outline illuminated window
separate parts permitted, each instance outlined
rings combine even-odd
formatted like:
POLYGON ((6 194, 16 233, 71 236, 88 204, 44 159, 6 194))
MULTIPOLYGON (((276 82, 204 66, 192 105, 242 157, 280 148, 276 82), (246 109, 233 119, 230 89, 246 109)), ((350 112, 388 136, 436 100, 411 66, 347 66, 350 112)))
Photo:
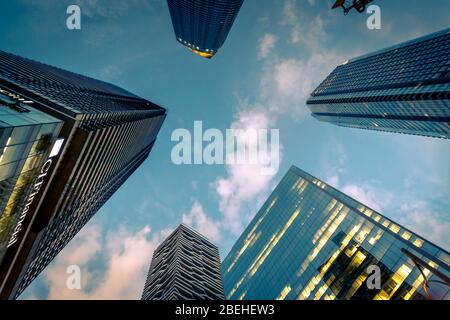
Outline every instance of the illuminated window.
POLYGON ((245 291, 239 298, 238 300, 243 300, 245 296, 247 293, 247 291, 245 291))
POLYGON ((410 232, 404 231, 402 235, 402 238, 406 240, 409 240, 411 238, 412 234, 410 232))
POLYGON ((372 210, 368 209, 366 209, 364 213, 366 216, 371 217, 371 216, 373 212, 372 210))
POLYGON ((424 241, 418 238, 412 243, 417 247, 422 247, 422 244, 423 246, 424 241))
POLYGON ((377 232, 377 234, 369 240, 369 242, 371 245, 375 245, 378 240, 380 239, 383 233, 383 232, 380 228, 377 232))
POLYGON ((282 291, 276 300, 284 300, 289 293, 290 293, 292 289, 288 284, 282 291))
POLYGON ((390 226, 390 230, 395 233, 398 233, 400 231, 400 227, 394 224, 393 224, 390 226))
POLYGON ((389 300, 395 293, 411 272, 412 270, 410 267, 405 264, 403 264, 392 276, 387 282, 384 286, 382 290, 374 297, 374 300, 389 300))

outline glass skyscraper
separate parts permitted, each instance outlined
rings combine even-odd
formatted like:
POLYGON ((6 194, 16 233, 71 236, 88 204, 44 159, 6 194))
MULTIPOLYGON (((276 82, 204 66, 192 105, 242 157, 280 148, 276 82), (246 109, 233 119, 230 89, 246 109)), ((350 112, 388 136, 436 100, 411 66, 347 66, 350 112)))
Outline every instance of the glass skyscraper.
POLYGON ((229 33, 244 0, 167 0, 174 30, 178 42, 185 46, 193 52, 205 58, 212 58, 216 53, 218 49, 222 47, 229 33))
POLYGON ((345 127, 418 135, 441 138, 450 138, 450 28, 445 30, 383 50, 348 61, 337 67, 313 93, 307 103, 314 117, 319 120, 345 127))
POLYGON ((2 90, 0 98, 0 200, 0 295, 0 299, 12 299, 17 297, 54 258, 149 155, 166 115, 166 110, 127 91, 113 85, 8 53, 0 51, 0 86, 2 90))
MULTIPOLYGON (((429 284, 447 281, 450 274, 450 258, 449 253, 403 227, 296 167, 292 167, 284 177, 236 243, 221 265, 226 298, 233 300, 241 299, 250 300, 272 299, 289 300, 326 299, 330 300, 371 299, 383 300, 398 299, 424 299, 428 297, 422 286, 425 275, 429 284), (378 270, 380 283, 370 290, 368 283, 373 274, 372 267, 378 270)), ((430 286, 428 293, 434 299, 450 298, 448 282, 446 286, 430 286)))
POLYGON ((202 235, 188 226, 182 224, 155 250, 141 300, 224 300, 223 285, 220 270, 220 258, 218 248, 202 235))
POLYGON ((40 170, 48 158, 62 127, 62 121, 36 109, 32 103, 0 87, 0 265, 8 248, 16 241, 22 222, 26 217, 29 207, 40 195, 40 185, 35 183, 40 175, 40 170))

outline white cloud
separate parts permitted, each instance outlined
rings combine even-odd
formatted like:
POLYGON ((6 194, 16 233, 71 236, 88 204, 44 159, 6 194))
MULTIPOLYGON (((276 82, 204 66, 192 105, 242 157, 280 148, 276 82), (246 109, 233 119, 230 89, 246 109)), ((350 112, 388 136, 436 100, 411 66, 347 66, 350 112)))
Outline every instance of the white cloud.
MULTIPOLYGON (((264 58, 262 73, 257 94, 260 98, 256 104, 250 104, 240 108, 231 127, 245 129, 251 127, 270 128, 276 125, 279 116, 286 115, 300 120, 307 115, 306 101, 312 91, 342 58, 329 50, 319 50, 311 55, 309 51, 324 42, 324 24, 319 16, 303 28, 300 28, 300 20, 297 14, 296 0, 289 0, 284 2, 282 25, 292 28, 290 43, 300 43, 306 47, 307 51, 304 58, 282 58, 276 50, 276 44, 278 37, 272 34, 265 34, 259 41, 258 59, 264 58), (320 36, 319 40, 313 40, 314 36, 320 36)), ((216 179, 212 186, 219 199, 219 209, 224 216, 224 226, 235 234, 239 234, 258 209, 262 201, 272 189, 274 175, 269 176, 261 174, 261 165, 227 165, 227 176, 216 179)))
POLYGON ((208 238, 214 242, 217 242, 221 240, 220 226, 219 222, 214 221, 208 217, 204 210, 202 204, 195 200, 189 213, 183 214, 182 218, 182 222, 192 227, 200 233, 208 238))
MULTIPOLYGON (((247 165, 227 165, 227 176, 218 178, 212 185, 213 188, 219 199, 219 208, 224 216, 224 226, 235 234, 239 234, 248 222, 248 218, 252 216, 258 208, 255 205, 255 200, 268 190, 271 182, 276 173, 269 175, 263 173, 263 164, 249 164, 247 165), (249 208, 252 213, 248 212, 249 208)), ((231 126, 234 129, 263 129, 270 128, 273 123, 268 114, 263 108, 254 108, 249 110, 240 111, 231 126)), ((268 154, 262 156, 270 158, 268 154)), ((251 143, 258 143, 252 140, 251 143)))
MULTIPOLYGON (((307 49, 314 51, 318 50, 319 45, 325 41, 327 37, 325 30, 325 22, 320 15, 313 17, 300 16, 301 11, 297 6, 297 0, 286 0, 284 4, 282 18, 282 25, 287 26, 291 28, 291 35, 290 42, 293 44, 299 44, 301 43, 305 45, 307 49)), ((315 5, 315 0, 307 0, 311 6, 315 5)))
POLYGON ((292 25, 298 23, 298 18, 296 13, 297 9, 296 4, 296 0, 287 0, 284 2, 283 11, 283 18, 282 23, 285 24, 290 24, 292 25))
POLYGON ((342 58, 339 54, 322 50, 306 59, 295 58, 277 59, 267 63, 264 70, 260 85, 261 95, 266 101, 271 113, 294 116, 297 119, 302 119, 310 113, 306 106, 306 101, 317 85, 329 74, 342 58))
POLYGON ((54 263, 45 270, 44 278, 49 290, 48 299, 139 299, 143 288, 153 252, 163 238, 170 230, 164 230, 150 237, 151 229, 147 226, 135 233, 123 228, 109 233, 105 238, 101 239, 102 230, 97 224, 83 229, 77 236, 57 257, 54 263), (67 275, 66 270, 69 265, 78 265, 81 269, 82 290, 71 290, 66 287, 67 275), (93 267, 92 262, 101 258, 105 264, 104 272, 93 267))
POLYGON ((296 25, 292 28, 291 33, 291 41, 293 44, 297 44, 301 42, 302 38, 301 37, 301 29, 299 25, 296 25))
POLYGON ((383 209, 381 200, 377 196, 375 191, 369 187, 362 187, 354 184, 352 185, 348 185, 342 188, 342 192, 353 198, 358 201, 367 206, 381 213, 383 209))
POLYGON ((278 39, 275 35, 271 34, 265 34, 259 41, 259 45, 258 60, 260 60, 266 58, 275 46, 278 40, 278 39))
POLYGON ((338 175, 334 175, 330 177, 326 180, 326 183, 334 187, 334 188, 338 188, 339 186, 339 182, 340 180, 338 175))
POLYGON ((410 229, 419 235, 432 242, 443 247, 446 251, 450 249, 450 224, 448 216, 448 213, 435 211, 430 208, 426 202, 422 201, 412 202, 402 204, 399 215, 397 215, 397 222, 410 229))
POLYGON ((323 146, 319 159, 322 170, 324 176, 326 181, 330 182, 330 184, 335 187, 338 187, 341 180, 341 176, 347 172, 347 163, 349 159, 348 153, 345 146, 340 140, 333 136, 330 136, 326 138, 329 143, 323 146))

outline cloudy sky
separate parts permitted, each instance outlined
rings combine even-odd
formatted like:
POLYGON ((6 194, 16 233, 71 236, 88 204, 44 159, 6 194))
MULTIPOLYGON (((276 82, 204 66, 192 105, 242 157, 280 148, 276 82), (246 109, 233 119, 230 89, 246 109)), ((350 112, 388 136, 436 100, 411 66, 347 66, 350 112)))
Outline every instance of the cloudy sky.
POLYGON ((151 156, 22 295, 23 299, 139 299, 154 248, 181 222, 190 224, 218 244, 223 259, 239 235, 289 167, 293 164, 327 182, 446 249, 450 250, 450 142, 443 140, 335 127, 312 119, 305 105, 308 95, 337 65, 350 58, 448 27, 449 0, 435 0, 431 9, 428 0, 378 1, 382 9, 382 30, 369 31, 365 25, 368 15, 353 13, 346 16, 330 9, 332 0, 246 0, 225 45, 213 60, 206 60, 193 55, 175 41, 167 6, 165 0, 13 0, 2 3, 0 13, 0 49, 117 84, 168 109, 168 115, 151 156), (258 166, 194 165, 175 166, 171 160, 171 133, 178 128, 193 130, 194 120, 203 120, 203 128, 276 128, 280 129, 281 163, 278 174, 263 177, 258 166), (82 30, 69 32, 66 27, 66 7, 71 4, 79 4, 82 11, 82 30), (82 290, 67 290, 66 267, 78 264, 82 270, 82 290))

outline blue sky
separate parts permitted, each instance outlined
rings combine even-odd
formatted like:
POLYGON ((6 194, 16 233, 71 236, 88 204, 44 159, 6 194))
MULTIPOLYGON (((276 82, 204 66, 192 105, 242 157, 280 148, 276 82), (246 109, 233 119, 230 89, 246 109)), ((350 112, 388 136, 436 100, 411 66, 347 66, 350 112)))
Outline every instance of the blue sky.
POLYGON ((191 53, 176 42, 165 0, 57 0, 15 0, 2 3, 0 13, 0 49, 117 84, 168 109, 168 116, 150 157, 60 254, 23 295, 22 299, 139 299, 153 250, 164 237, 182 221, 192 225, 218 244, 223 258, 259 207, 292 164, 320 178, 446 249, 450 250, 450 166, 450 142, 443 140, 335 127, 312 119, 305 105, 309 93, 340 63, 350 58, 448 27, 449 0, 435 0, 432 8, 428 0, 377 1, 382 10, 382 30, 368 30, 366 26, 367 15, 354 13, 344 16, 339 12, 329 10, 332 1, 246 0, 224 46, 212 60, 202 59, 191 53), (261 177, 257 168, 237 166, 175 166, 171 160, 171 133, 178 128, 193 129, 194 120, 202 120, 205 128, 247 127, 253 124, 279 129, 283 155, 277 175, 261 177), (79 4, 82 11, 82 30, 69 32, 66 27, 66 7, 71 4, 79 4), (65 269, 74 263, 82 268, 82 290, 67 290, 65 269))

